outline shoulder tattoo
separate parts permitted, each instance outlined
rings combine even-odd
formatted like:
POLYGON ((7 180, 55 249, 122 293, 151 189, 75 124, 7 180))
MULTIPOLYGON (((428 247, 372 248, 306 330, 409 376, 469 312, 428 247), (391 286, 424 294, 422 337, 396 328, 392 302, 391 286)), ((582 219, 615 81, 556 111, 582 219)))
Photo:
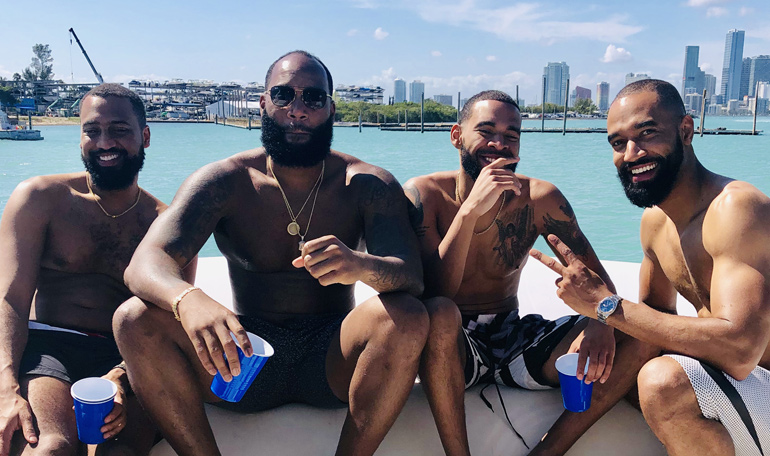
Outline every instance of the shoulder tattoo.
POLYGON ((418 237, 424 237, 428 227, 423 224, 424 220, 424 208, 421 199, 420 191, 414 186, 408 186, 403 189, 410 195, 410 203, 408 206, 408 211, 410 222, 414 230, 418 237))

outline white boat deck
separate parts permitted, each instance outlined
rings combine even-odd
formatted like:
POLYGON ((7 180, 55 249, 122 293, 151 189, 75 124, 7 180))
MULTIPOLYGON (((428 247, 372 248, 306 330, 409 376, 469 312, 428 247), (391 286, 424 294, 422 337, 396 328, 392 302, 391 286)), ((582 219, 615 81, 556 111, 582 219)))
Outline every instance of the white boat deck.
MULTIPOLYGON (((207 411, 222 454, 226 456, 254 455, 288 455, 292 456, 333 454, 346 413, 345 409, 323 410, 299 404, 289 404, 273 410, 245 415, 229 412, 207 405, 207 411)), ((665 451, 643 420, 642 414, 624 401, 615 407, 581 438, 568 454, 598 456, 606 455, 647 456, 666 455, 665 451)), ((466 418, 471 449, 475 455, 525 455, 529 452, 509 426, 494 387, 487 388, 484 394, 493 406, 494 412, 485 405, 479 395, 481 387, 477 386, 466 391, 466 418)), ((421 388, 417 383, 404 409, 378 451, 376 455, 442 455, 443 451, 427 401, 421 388)), ((500 390, 512 425, 531 449, 563 411, 559 390, 541 391, 527 391, 500 386, 500 390)), ((573 312, 556 297, 554 282, 556 275, 533 259, 523 270, 519 295, 521 314, 538 313, 550 320, 573 312)), ((196 284, 212 297, 229 306, 232 302, 225 258, 202 258, 199 263, 196 284)), ((637 299, 639 264, 606 261, 605 265, 621 296, 637 299)), ((359 283, 355 289, 358 303, 375 294, 371 288, 359 283)), ((153 449, 152 456, 170 456, 175 454, 164 440, 153 449)), ((678 309, 681 315, 696 315, 691 305, 679 297, 678 309)))

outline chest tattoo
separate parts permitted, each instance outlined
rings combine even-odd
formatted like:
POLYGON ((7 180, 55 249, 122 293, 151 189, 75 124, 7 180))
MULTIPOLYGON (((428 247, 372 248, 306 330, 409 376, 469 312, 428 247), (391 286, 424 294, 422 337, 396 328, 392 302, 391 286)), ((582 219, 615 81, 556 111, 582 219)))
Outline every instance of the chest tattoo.
POLYGON ((498 245, 492 249, 497 255, 497 263, 512 268, 518 267, 533 245, 537 235, 537 229, 533 222, 534 218, 534 210, 528 204, 521 209, 515 211, 501 220, 495 220, 498 233, 498 245))

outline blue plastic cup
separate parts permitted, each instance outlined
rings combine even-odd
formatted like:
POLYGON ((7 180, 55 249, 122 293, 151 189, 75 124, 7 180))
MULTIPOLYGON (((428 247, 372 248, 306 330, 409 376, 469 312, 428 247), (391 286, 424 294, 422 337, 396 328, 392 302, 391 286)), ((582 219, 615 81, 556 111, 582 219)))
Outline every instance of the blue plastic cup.
MULTIPOLYGON (((240 375, 234 377, 230 382, 226 382, 218 371, 211 384, 211 391, 220 398, 229 402, 236 402, 240 401, 252 383, 267 361, 274 353, 273 347, 267 342, 255 334, 247 333, 253 349, 253 355, 247 358, 239 345, 237 348, 241 369, 240 375)), ((231 334, 235 341, 235 336, 231 334)))
MULTIPOLYGON (((566 409, 573 412, 581 412, 585 411, 590 407, 593 385, 593 383, 586 384, 585 382, 576 378, 579 353, 570 353, 559 357, 556 362, 555 366, 558 372, 563 400, 563 404, 566 409)), ((587 360, 585 370, 587 372, 590 359, 587 360)))
POLYGON ((73 397, 78 437, 81 442, 88 444, 98 444, 105 441, 101 429, 108 414, 112 411, 114 404, 114 398, 117 393, 117 385, 109 380, 97 377, 90 377, 79 380, 71 386, 71 396, 73 397))

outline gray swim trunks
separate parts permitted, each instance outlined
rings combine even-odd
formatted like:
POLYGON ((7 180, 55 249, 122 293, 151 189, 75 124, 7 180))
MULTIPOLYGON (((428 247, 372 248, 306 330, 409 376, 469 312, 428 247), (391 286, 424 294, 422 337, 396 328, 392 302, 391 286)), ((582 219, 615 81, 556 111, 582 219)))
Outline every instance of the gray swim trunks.
MULTIPOLYGON (((698 360, 680 355, 665 355, 674 359, 681 365, 688 377, 694 390, 699 406, 704 417, 718 421, 724 425, 734 442, 736 456, 760 456, 759 451, 754 441, 735 408, 722 390, 703 368, 698 360)), ((745 380, 739 381, 726 374, 723 374, 739 393, 746 406, 766 456, 770 450, 770 371, 758 366, 752 372, 745 380)))
POLYGON ((273 346, 275 353, 267 362, 241 400, 237 403, 221 402, 214 404, 219 407, 240 412, 249 413, 274 408, 287 403, 303 403, 322 408, 345 408, 347 404, 336 397, 329 386, 326 374, 326 357, 332 338, 347 314, 334 314, 302 316, 279 325, 254 317, 240 316, 239 320, 245 329, 263 338, 273 346))
POLYGON ((517 311, 495 314, 463 315, 463 323, 466 345, 465 382, 467 388, 480 382, 489 383, 497 383, 534 390, 552 388, 542 376, 542 367, 549 358, 557 345, 577 323, 586 318, 579 315, 566 316, 553 321, 545 319, 539 315, 531 314, 519 319, 517 311))

